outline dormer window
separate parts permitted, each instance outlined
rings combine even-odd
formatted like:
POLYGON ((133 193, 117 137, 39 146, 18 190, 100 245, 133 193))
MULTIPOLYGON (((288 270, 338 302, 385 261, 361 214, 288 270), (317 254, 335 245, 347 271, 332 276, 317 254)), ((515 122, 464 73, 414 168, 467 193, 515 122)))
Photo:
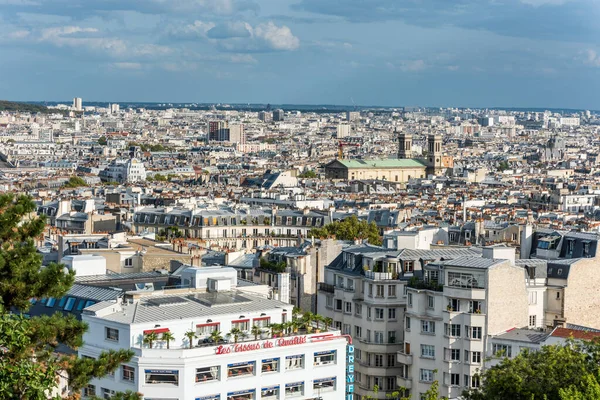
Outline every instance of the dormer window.
POLYGON ((575 241, 573 240, 568 240, 567 243, 567 255, 572 256, 574 251, 574 247, 575 241))

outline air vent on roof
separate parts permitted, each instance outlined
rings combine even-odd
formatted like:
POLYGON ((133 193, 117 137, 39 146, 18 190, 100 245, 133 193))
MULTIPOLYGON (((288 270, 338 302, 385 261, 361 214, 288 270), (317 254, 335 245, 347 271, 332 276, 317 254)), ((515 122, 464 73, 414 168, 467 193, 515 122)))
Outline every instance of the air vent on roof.
POLYGON ((166 297, 151 299, 146 302, 149 304, 155 306, 163 307, 166 306, 178 305, 187 303, 188 302, 184 299, 185 298, 172 296, 173 297, 166 297))

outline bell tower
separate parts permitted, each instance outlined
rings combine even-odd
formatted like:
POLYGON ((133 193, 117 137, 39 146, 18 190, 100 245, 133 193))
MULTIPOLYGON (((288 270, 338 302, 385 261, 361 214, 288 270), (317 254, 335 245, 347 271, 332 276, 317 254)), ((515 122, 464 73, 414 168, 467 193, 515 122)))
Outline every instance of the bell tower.
POLYGON ((399 143, 398 152, 398 159, 409 159, 413 158, 412 151, 412 134, 403 133, 399 133, 398 136, 399 143))
POLYGON ((428 137, 427 173, 428 174, 439 175, 437 174, 443 173, 442 158, 442 136, 435 134, 429 134, 428 137))

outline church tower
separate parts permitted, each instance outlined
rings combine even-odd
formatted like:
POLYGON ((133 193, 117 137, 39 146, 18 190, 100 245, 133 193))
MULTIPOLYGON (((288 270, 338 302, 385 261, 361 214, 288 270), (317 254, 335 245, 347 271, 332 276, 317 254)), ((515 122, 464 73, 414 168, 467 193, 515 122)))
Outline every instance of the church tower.
POLYGON ((443 172, 442 159, 442 136, 435 134, 430 134, 427 141, 428 143, 427 170, 427 175, 431 174, 438 175, 443 172))
POLYGON ((412 151, 412 134, 403 133, 399 133, 398 136, 399 141, 398 154, 398 159, 409 159, 413 158, 412 151))

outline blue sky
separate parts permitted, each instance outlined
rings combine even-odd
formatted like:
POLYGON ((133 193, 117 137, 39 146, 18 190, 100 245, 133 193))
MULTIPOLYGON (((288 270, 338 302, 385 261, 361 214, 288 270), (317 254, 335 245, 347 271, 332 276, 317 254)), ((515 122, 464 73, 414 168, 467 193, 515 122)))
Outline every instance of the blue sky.
POLYGON ((15 100, 65 100, 76 96, 99 101, 244 102, 323 104, 351 104, 376 105, 560 107, 600 109, 600 0, 0 0, 0 98, 15 100))

